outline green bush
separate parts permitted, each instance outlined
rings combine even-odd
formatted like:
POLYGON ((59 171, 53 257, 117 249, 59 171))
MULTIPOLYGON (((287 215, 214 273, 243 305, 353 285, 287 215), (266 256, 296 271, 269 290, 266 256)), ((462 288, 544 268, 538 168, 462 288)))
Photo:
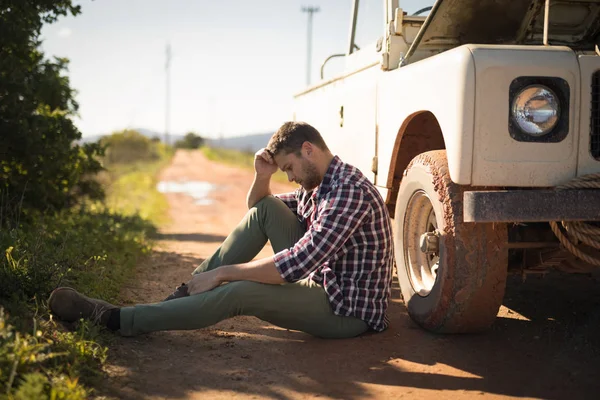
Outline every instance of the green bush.
MULTIPOLYGON (((72 122, 78 107, 66 73, 68 60, 61 58, 47 59, 40 49, 40 31, 44 23, 52 23, 61 15, 78 15, 81 6, 73 6, 71 0, 1 0, 0 6, 0 399, 84 399, 90 394, 87 388, 99 374, 101 364, 105 361, 107 349, 99 344, 99 329, 81 321, 74 332, 66 332, 42 311, 41 317, 36 311, 46 309, 45 301, 56 286, 72 286, 90 295, 111 301, 115 300, 123 283, 132 275, 134 266, 151 250, 148 236, 155 232, 154 226, 134 211, 124 215, 117 213, 122 207, 109 208, 101 201, 104 197, 104 186, 130 175, 130 168, 144 169, 140 162, 154 162, 146 173, 155 175, 170 153, 170 149, 135 132, 124 131, 98 143, 78 145, 81 134, 72 122), (111 166, 130 163, 115 174, 103 170, 100 160, 111 166), (97 176, 100 171, 108 180, 104 181, 97 176), (106 145, 109 149, 104 159, 106 145)), ((128 196, 130 202, 143 203, 139 198, 128 196)), ((162 203, 155 200, 149 208, 162 203)))
MULTIPOLYGON (((4 321, 1 329, 4 339, 0 340, 0 393, 6 392, 9 399, 30 398, 88 398, 91 388, 99 384, 97 379, 108 350, 99 344, 98 328, 84 323, 79 323, 77 332, 65 332, 45 315, 34 317, 38 308, 45 310, 45 301, 56 286, 71 286, 89 295, 112 301, 116 300, 122 284, 131 277, 135 266, 151 250, 149 237, 156 232, 155 226, 147 218, 158 220, 160 215, 166 214, 166 204, 162 195, 156 191, 156 175, 169 160, 173 151, 158 143, 153 143, 160 160, 152 163, 115 164, 102 174, 106 177, 101 183, 108 188, 107 204, 102 202, 82 203, 76 208, 44 213, 28 209, 28 218, 19 222, 4 222, 5 229, 0 229, 0 308, 4 307, 11 314, 11 327, 4 321), (26 357, 11 358, 18 346, 26 357), (120 198, 120 202, 114 202, 117 192, 120 198)), ((0 203, 0 218, 7 213, 0 203)))
POLYGON ((128 164, 140 162, 151 162, 159 160, 161 157, 160 143, 154 141, 146 137, 134 130, 125 130, 120 132, 116 132, 109 136, 102 138, 100 142, 106 149, 104 157, 104 161, 107 166, 118 164, 128 164))
POLYGON ((102 190, 90 177, 102 169, 96 157, 102 154, 102 148, 97 144, 76 145, 81 135, 71 119, 77 113, 78 107, 66 73, 68 60, 62 58, 46 59, 40 48, 39 34, 43 23, 53 23, 59 15, 76 14, 80 12, 80 6, 73 6, 69 0, 3 0, 0 5, 0 102, 0 203, 4 209, 4 220, 21 214, 21 210, 35 209, 44 210, 58 210, 73 206, 81 197, 102 198, 102 190))
POLYGON ((205 139, 198 135, 193 132, 190 132, 185 135, 183 139, 176 141, 174 145, 175 148, 188 149, 197 149, 203 146, 205 139))

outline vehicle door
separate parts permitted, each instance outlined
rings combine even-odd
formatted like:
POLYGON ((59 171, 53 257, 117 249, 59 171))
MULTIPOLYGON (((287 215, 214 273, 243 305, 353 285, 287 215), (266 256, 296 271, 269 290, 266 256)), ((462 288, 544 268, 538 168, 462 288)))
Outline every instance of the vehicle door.
POLYGON ((308 122, 320 131, 332 152, 340 156, 343 161, 350 163, 358 168, 370 179, 374 182, 373 160, 376 155, 376 142, 377 78, 381 70, 379 66, 381 44, 383 40, 385 0, 354 0, 352 16, 350 22, 348 44, 345 53, 335 54, 325 60, 321 70, 330 59, 342 56, 345 60, 344 67, 341 73, 329 79, 323 79, 295 96, 294 107, 294 119, 308 122))
POLYGON ((340 121, 343 144, 337 150, 341 158, 359 168, 372 182, 376 183, 377 115, 377 84, 379 77, 383 72, 380 65, 382 47, 385 29, 385 1, 361 0, 356 0, 354 11, 353 25, 350 31, 349 46, 346 61, 344 84, 343 91, 344 95, 340 103, 340 121))

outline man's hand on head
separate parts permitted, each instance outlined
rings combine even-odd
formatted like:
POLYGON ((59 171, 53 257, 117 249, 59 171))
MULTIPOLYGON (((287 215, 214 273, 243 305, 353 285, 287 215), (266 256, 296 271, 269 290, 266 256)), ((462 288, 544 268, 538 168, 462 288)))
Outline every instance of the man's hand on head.
POLYGON ((256 174, 260 176, 270 177, 277 171, 278 167, 273 158, 271 153, 264 147, 255 153, 254 166, 256 174))
POLYGON ((255 205, 260 200, 266 196, 271 195, 270 184, 272 175, 277 171, 278 167, 273 158, 272 154, 265 148, 263 148, 255 153, 254 162, 255 174, 254 180, 248 192, 246 200, 249 209, 255 205))

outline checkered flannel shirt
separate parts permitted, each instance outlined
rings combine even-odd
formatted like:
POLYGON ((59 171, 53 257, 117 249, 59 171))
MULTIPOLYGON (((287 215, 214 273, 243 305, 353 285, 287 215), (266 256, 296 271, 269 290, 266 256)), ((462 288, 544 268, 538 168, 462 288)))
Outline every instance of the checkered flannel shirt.
POLYGON ((274 257, 275 264, 282 277, 290 283, 307 278, 323 286, 335 315, 356 317, 364 321, 375 331, 382 331, 388 327, 386 312, 390 296, 393 265, 393 242, 389 216, 386 206, 378 191, 358 169, 343 162, 335 155, 318 189, 308 192, 300 187, 296 192, 276 195, 296 214, 300 222, 306 226, 307 232, 293 247, 277 253, 274 257))

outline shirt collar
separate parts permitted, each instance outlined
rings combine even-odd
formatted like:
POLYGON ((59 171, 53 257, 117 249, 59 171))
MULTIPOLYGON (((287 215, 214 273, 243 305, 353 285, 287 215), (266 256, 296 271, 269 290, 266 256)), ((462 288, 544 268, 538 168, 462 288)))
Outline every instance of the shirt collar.
POLYGON ((334 177, 338 172, 343 163, 337 155, 333 157, 333 158, 327 170, 319 187, 317 193, 318 198, 329 191, 333 183, 334 177))

